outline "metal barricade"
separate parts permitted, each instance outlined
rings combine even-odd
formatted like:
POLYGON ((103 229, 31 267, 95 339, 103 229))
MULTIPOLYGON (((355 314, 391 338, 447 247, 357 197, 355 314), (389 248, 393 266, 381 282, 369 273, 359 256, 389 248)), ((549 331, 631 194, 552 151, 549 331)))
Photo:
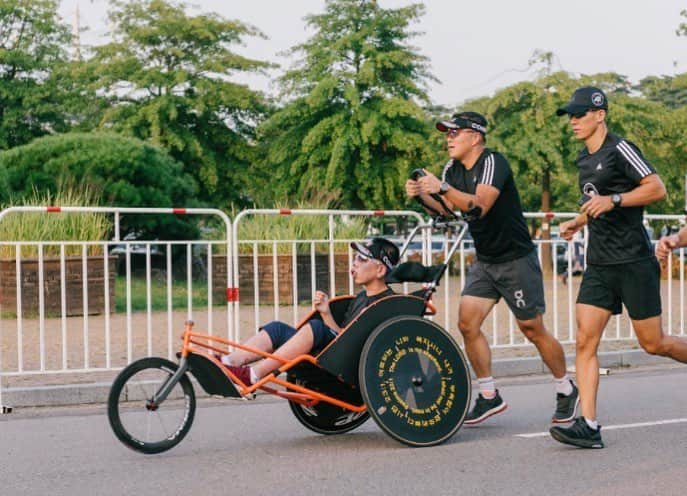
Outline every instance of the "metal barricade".
POLYGON ((113 216, 114 236, 112 240, 84 241, 57 241, 19 240, 0 243, 14 250, 14 259, 1 261, 0 276, 3 300, 0 304, 0 381, 0 406, 2 406, 2 379, 11 376, 113 371, 140 357, 155 354, 173 357, 178 337, 173 328, 182 329, 184 320, 194 319, 205 324, 210 333, 222 317, 226 322, 226 335, 232 335, 232 306, 228 300, 231 293, 232 254, 232 222, 222 210, 198 208, 40 207, 11 207, 0 212, 0 224, 9 215, 19 213, 74 215, 93 213, 113 216), (223 240, 164 241, 122 240, 120 228, 121 215, 185 215, 218 217, 226 233, 223 240), (196 288, 207 304, 205 313, 197 311, 193 295, 196 288), (122 312, 115 312, 114 287, 124 293, 122 312), (22 254, 30 246, 38 253, 35 261, 28 262, 22 254), (161 311, 153 310, 152 290, 159 290, 161 311), (7 322, 16 323, 16 338, 8 342, 7 322), (141 260, 139 277, 132 277, 134 256, 141 260), (215 270, 215 253, 223 252, 219 259, 225 266, 222 272, 215 270), (57 257, 45 257, 46 246, 60 251, 57 257), (172 265, 172 251, 179 252, 177 267, 172 265), (181 275, 182 284, 173 280, 173 269, 181 275), (29 310, 28 293, 37 306, 29 310), (72 257, 65 255, 69 250, 81 253, 72 257), (112 272, 122 268, 123 278, 112 272), (134 304, 139 305, 139 312, 134 312, 134 304), (174 306, 173 297, 180 301, 174 306), (97 250, 101 255, 90 255, 97 250))

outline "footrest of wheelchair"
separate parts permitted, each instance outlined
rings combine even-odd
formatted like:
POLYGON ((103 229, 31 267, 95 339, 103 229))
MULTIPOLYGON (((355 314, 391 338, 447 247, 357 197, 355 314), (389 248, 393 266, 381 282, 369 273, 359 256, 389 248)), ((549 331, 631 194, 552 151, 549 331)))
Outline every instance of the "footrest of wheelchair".
POLYGON ((234 384, 214 362, 202 355, 190 353, 187 358, 189 369, 192 374, 203 388, 205 392, 211 395, 218 395, 226 397, 231 397, 240 398, 243 396, 239 392, 234 384))

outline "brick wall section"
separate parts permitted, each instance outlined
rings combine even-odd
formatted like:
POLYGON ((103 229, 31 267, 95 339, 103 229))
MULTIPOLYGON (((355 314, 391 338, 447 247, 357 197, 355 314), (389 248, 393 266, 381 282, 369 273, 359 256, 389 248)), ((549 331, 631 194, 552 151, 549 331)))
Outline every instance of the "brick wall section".
MULTIPOLYGON (((274 303, 274 264, 272 255, 257 255, 256 261, 258 272, 257 280, 260 304, 270 305, 274 303)), ((251 305, 255 303, 254 259, 252 255, 240 255, 239 260, 239 290, 241 303, 251 305)), ((293 264, 291 255, 277 255, 277 271, 279 298, 281 304, 291 304, 293 300, 293 264)), ((310 302, 312 293, 311 282, 311 256, 306 254, 297 256, 297 280, 298 302, 310 302)), ((349 294, 349 263, 347 254, 335 254, 335 271, 336 295, 349 294)), ((226 256, 214 256, 213 264, 213 298, 225 298, 226 274, 226 256)), ((315 256, 316 289, 329 291, 329 256, 325 254, 315 256)))
MULTIPOLYGON (((66 257, 65 262, 66 292, 66 308, 68 316, 83 315, 83 270, 81 257, 66 257)), ((26 259, 21 261, 21 285, 22 315, 27 317, 39 315, 39 279, 37 259, 26 259)), ((88 314, 99 314, 104 312, 105 304, 104 264, 103 257, 87 257, 88 314)), ((59 258, 44 258, 44 293, 45 311, 47 316, 61 316, 61 278, 59 258)), ((16 278, 16 263, 14 259, 0 260, 0 299, 3 313, 17 314, 16 278)), ((108 259, 109 267, 109 286, 110 308, 114 313, 115 296, 116 256, 108 259)))

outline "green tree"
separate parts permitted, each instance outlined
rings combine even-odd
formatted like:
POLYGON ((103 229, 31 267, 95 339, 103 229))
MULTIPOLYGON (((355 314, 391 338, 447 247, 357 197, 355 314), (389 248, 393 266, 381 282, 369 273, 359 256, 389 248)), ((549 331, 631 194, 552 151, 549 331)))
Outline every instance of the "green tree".
MULTIPOLYGON (((183 173, 182 165, 171 158, 164 150, 136 139, 109 134, 91 133, 72 133, 39 138, 30 143, 0 153, 0 203, 7 204, 21 198, 39 194, 55 194, 63 189, 86 190, 93 192, 104 205, 140 207, 163 207, 188 206, 196 193, 194 180, 183 173)), ((185 219, 168 216, 131 216, 122 218, 122 232, 136 231, 150 237, 162 237, 174 239, 195 234, 185 219)))
POLYGON ((166 149, 199 184, 199 199, 215 205, 245 204, 251 184, 248 170, 255 159, 254 128, 268 109, 262 94, 234 81, 243 74, 259 72, 268 67, 267 63, 243 57, 230 50, 247 36, 262 36, 258 30, 238 21, 227 20, 215 14, 187 15, 185 4, 156 0, 129 2, 115 0, 109 17, 113 30, 113 42, 94 48, 95 54, 90 64, 94 87, 107 95, 109 106, 102 119, 101 127, 149 141, 166 149))
POLYGON ((11 148, 53 131, 63 131, 69 127, 65 117, 64 80, 55 76, 55 69, 68 64, 66 48, 70 41, 69 27, 61 22, 57 12, 58 0, 0 0, 0 150, 11 148))
POLYGON ((662 103, 670 108, 678 108, 687 105, 687 74, 683 73, 675 76, 648 76, 642 79, 636 87, 642 94, 643 96, 652 101, 662 103))
POLYGON ((281 198, 297 195, 307 196, 313 191, 324 188, 338 193, 339 205, 349 207, 385 208, 398 206, 404 195, 402 188, 410 170, 427 163, 431 156, 427 141, 429 130, 420 102, 429 102, 423 85, 432 78, 428 71, 428 60, 407 43, 417 34, 409 28, 424 12, 423 5, 416 4, 396 9, 384 9, 372 0, 327 0, 324 13, 306 16, 306 23, 315 33, 308 41, 291 49, 290 53, 303 55, 301 60, 280 79, 284 95, 290 100, 261 127, 265 156, 263 164, 271 179, 264 199, 269 200, 276 195, 281 198))

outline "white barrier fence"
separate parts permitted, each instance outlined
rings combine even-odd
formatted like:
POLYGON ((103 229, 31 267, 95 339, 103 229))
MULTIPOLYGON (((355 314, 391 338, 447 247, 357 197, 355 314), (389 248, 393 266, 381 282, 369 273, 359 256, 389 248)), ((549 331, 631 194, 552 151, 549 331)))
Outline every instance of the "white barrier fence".
MULTIPOLYGON (((279 319, 295 323, 308 312, 315 289, 326 289, 332 294, 357 292, 349 272, 353 254, 348 244, 353 240, 338 233, 353 217, 403 219, 425 225, 422 216, 412 211, 305 210, 244 210, 233 221, 217 209, 157 209, 65 207, 14 207, 0 212, 0 222, 12 213, 67 214, 100 213, 114 215, 115 240, 88 241, 7 241, 0 244, 13 250, 14 257, 0 262, 0 407, 3 378, 19 379, 38 374, 50 374, 112 372, 143 356, 157 355, 172 358, 179 346, 179 336, 185 320, 193 319, 200 330, 244 340, 266 321, 279 319), (166 215, 198 215, 219 217, 226 234, 224 239, 179 241, 120 240, 120 216, 141 214, 166 215), (267 229, 263 239, 240 239, 239 232, 247 217, 259 215, 275 219, 285 216, 309 216, 326 222, 326 236, 319 239, 273 240, 267 229), (38 253, 35 262, 27 262, 23 253, 31 247, 38 253), (95 267, 101 272, 89 281, 88 272, 95 267), (44 255, 50 247, 60 254, 54 257, 44 255), (65 255, 75 248, 79 255, 72 257, 65 255), (36 304, 32 311, 27 306, 31 298, 36 304), (14 300, 6 291, 14 287, 14 300), (29 288, 33 288, 30 298, 25 297, 29 288), (23 277, 31 268, 33 276, 23 277)), ((551 253, 551 269, 544 272, 547 307, 545 322, 549 330, 563 343, 575 342, 574 303, 580 279, 573 274, 573 244, 556 238, 535 241, 541 262, 551 253), (560 264, 566 263, 567 284, 562 283, 560 264)), ((434 298, 438 322, 459 339, 456 327, 459 294, 475 250, 469 240, 464 240, 434 298)), ((678 257, 670 260, 663 286, 664 327, 667 333, 685 335, 684 308, 684 253, 680 249, 678 257)), ((528 345, 504 303, 500 302, 485 323, 484 331, 494 348, 510 348, 528 345)), ((449 242, 425 232, 420 237, 416 256, 426 263, 435 262, 449 251, 449 242)), ((625 315, 614 318, 604 336, 605 341, 635 340, 629 321, 625 315)), ((572 217, 574 213, 532 213, 525 216, 545 224, 572 217)), ((647 220, 661 220, 683 225, 685 216, 647 216, 647 220)))

